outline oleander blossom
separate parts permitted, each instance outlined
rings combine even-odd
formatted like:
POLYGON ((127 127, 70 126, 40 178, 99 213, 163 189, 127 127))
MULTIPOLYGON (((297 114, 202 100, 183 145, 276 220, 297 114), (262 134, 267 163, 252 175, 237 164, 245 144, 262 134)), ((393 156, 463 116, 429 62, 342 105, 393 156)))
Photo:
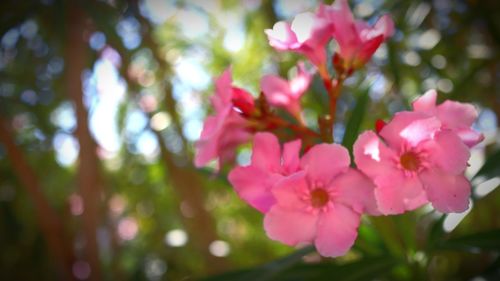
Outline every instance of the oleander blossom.
POLYGON ((252 96, 247 92, 242 89, 232 86, 231 70, 227 69, 215 82, 215 93, 210 100, 214 110, 214 115, 208 116, 205 120, 199 141, 195 145, 196 150, 195 159, 195 166, 200 167, 204 166, 213 160, 218 159, 218 168, 226 161, 233 159, 235 154, 235 148, 240 144, 249 140, 252 134, 247 130, 248 122, 242 115, 251 113, 254 105, 252 96))
POLYGON ((437 93, 435 90, 430 90, 414 101, 412 105, 414 111, 424 113, 430 116, 436 116, 442 123, 442 129, 450 129, 456 133, 468 147, 472 147, 484 140, 484 135, 470 128, 478 117, 478 113, 474 106, 470 104, 447 100, 442 103, 443 104, 436 105, 437 93))
POLYGON ((391 18, 387 15, 382 16, 372 27, 366 22, 354 19, 347 0, 337 0, 330 6, 321 4, 317 13, 317 17, 327 22, 330 26, 329 30, 339 46, 339 54, 341 61, 341 65, 346 69, 357 69, 364 65, 372 56, 382 43, 394 33, 394 24, 391 18))
POLYGON ((254 138, 253 143, 253 148, 251 160, 251 164, 247 166, 238 166, 231 171, 228 177, 230 182, 240 197, 251 206, 264 213, 268 211, 275 201, 271 191, 276 182, 287 176, 296 172, 299 170, 299 155, 301 147, 301 141, 297 140, 285 143, 282 152, 277 137, 270 133, 257 133, 254 138))
POLYGON ((372 179, 376 186, 375 195, 379 209, 384 214, 400 214, 404 212, 413 210, 428 202, 432 203, 433 207, 442 212, 464 212, 468 207, 471 186, 464 174, 470 154, 469 149, 454 131, 447 129, 443 129, 443 125, 437 117, 418 112, 398 112, 392 120, 380 130, 380 137, 372 131, 365 132, 360 135, 354 145, 355 164, 362 172, 372 179))
POLYGON ((291 51, 303 54, 313 63, 320 68, 324 68, 326 64, 326 45, 330 39, 330 35, 328 33, 326 22, 316 16, 312 13, 304 13, 296 16, 291 24, 282 21, 275 23, 272 29, 266 29, 265 32, 272 47, 279 51, 291 51))
POLYGON ((300 162, 302 170, 278 181, 271 191, 275 198, 276 202, 265 215, 264 226, 267 234, 271 239, 280 241, 288 245, 308 244, 313 243, 319 253, 323 256, 334 257, 344 255, 352 246, 357 236, 357 231, 362 213, 378 214, 373 194, 373 185, 370 180, 361 173, 349 167, 350 159, 348 151, 342 146, 335 144, 319 144, 311 148, 302 158, 300 162))
POLYGON ((312 79, 312 75, 305 68, 304 63, 299 63, 297 66, 297 75, 288 81, 274 75, 265 75, 261 80, 261 88, 269 104, 278 107, 282 107, 284 108, 293 115, 300 118, 302 109, 301 107, 300 100, 302 96, 308 88, 312 79))

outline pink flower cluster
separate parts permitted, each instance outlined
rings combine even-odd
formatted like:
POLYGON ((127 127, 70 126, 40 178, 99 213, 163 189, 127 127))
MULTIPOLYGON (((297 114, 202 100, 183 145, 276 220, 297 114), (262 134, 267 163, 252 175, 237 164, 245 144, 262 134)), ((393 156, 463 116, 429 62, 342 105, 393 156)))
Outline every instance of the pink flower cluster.
MULTIPOLYGON (((265 75, 261 81, 262 94, 257 100, 244 90, 233 86, 230 71, 226 70, 216 81, 215 95, 210 99, 215 114, 206 118, 200 140, 196 145, 195 165, 201 167, 213 160, 218 160, 218 166, 233 159, 238 146, 253 139, 251 162, 248 166, 237 166, 230 171, 229 180, 239 196, 251 206, 264 214, 264 228, 270 238, 289 245, 314 244, 321 255, 332 257, 344 255, 355 242, 362 215, 394 215, 414 210, 429 202, 440 212, 461 212, 467 210, 471 187, 464 174, 470 154, 470 148, 482 141, 483 135, 471 129, 478 113, 472 105, 449 101, 436 105, 437 93, 431 90, 413 102, 411 111, 398 112, 388 123, 377 122, 376 131, 367 131, 360 134, 352 149, 354 157, 352 162, 347 148, 329 141, 333 122, 320 124, 320 132, 307 128, 302 119, 301 98, 310 86, 313 73, 299 62, 296 76, 289 80, 272 75, 265 75), (276 135, 281 129, 295 135, 282 145, 276 135), (297 121, 292 123, 273 112, 281 108, 297 121)), ((339 45, 339 52, 333 56, 334 67, 339 77, 348 75, 366 63, 384 40, 394 32, 392 20, 386 15, 373 26, 354 20, 346 0, 338 0, 331 6, 321 5, 316 14, 299 14, 291 24, 280 22, 271 30, 266 30, 271 46, 280 51, 291 51, 303 54, 316 66, 330 96, 330 112, 335 112, 336 99, 344 78, 331 79, 326 66, 327 57, 326 46, 332 37, 339 45)), ((330 116, 324 120, 331 120, 336 116, 330 116)))

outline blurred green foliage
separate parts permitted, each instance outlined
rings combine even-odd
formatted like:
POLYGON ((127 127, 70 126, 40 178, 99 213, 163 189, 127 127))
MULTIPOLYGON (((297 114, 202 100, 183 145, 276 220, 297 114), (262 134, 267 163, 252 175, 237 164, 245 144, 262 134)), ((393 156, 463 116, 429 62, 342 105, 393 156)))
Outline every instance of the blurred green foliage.
MULTIPOLYGON (((274 52, 269 46, 263 30, 304 10, 313 10, 318 4, 313 1, 201 1, 111 0, 107 1, 33 0, 22 1, 5 0, 0 3, 0 119, 1 123, 0 170, 0 280, 102 279, 107 280, 303 280, 500 280, 500 209, 499 171, 500 167, 498 121, 500 117, 499 58, 500 30, 500 5, 494 0, 385 1, 381 0, 351 1, 356 15, 371 21, 386 12, 392 15, 398 31, 366 67, 348 80, 338 105, 335 134, 349 149, 359 132, 373 128, 375 119, 387 119, 393 113, 407 108, 410 101, 430 88, 437 88, 441 99, 450 98, 474 103, 481 112, 475 128, 486 134, 486 142, 474 151, 469 174, 474 186, 473 208, 452 232, 442 227, 454 219, 425 208, 397 217, 365 218, 353 250, 341 259, 322 259, 310 248, 295 250, 268 239, 262 227, 262 216, 238 199, 225 178, 227 167, 217 175, 210 169, 196 170, 192 167, 193 145, 204 117, 211 112, 207 102, 214 89, 210 79, 232 65, 235 83, 258 96, 260 76, 274 72, 285 76, 301 57, 295 54, 274 52), (82 184, 81 175, 85 158, 78 154, 84 144, 98 156, 98 165, 89 165, 99 187, 82 184), (58 260, 54 255, 54 245, 47 242, 52 232, 62 236, 60 245, 68 254, 58 260), (87 211, 85 190, 97 191, 96 216, 87 211), (91 125, 87 133, 94 142, 85 144, 77 128, 82 121, 91 125), (82 92, 69 92, 71 81, 82 81, 82 92), (74 102, 83 99, 87 116, 81 116, 74 102), (43 230, 43 225, 54 226, 52 219, 59 221, 63 228, 43 230), (89 234, 97 238, 97 249, 88 245, 89 234), (44 202, 54 211, 52 215, 41 212, 44 202), (98 271, 90 259, 93 255, 98 257, 98 271), (85 219, 92 219, 97 223, 89 229, 85 219), (112 70, 107 72, 100 66, 104 61, 112 70), (124 86, 123 94, 116 90, 116 85, 124 86), (490 193, 482 191, 489 181, 490 193)), ((325 111, 326 94, 320 80, 316 79, 304 101, 307 123, 314 128, 317 116, 325 111)), ((242 162, 248 159, 249 149, 244 146, 237 157, 242 162)))

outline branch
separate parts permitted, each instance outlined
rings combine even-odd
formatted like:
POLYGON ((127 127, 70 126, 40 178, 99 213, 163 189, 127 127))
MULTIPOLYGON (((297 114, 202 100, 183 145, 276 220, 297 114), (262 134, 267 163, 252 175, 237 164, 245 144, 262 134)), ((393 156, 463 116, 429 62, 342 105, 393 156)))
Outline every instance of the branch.
POLYGON ((66 47, 66 61, 68 66, 66 74, 67 92, 75 107, 77 122, 77 126, 75 135, 79 142, 79 160, 77 180, 79 191, 82 197, 84 205, 84 211, 82 215, 84 236, 86 241, 85 254, 91 268, 91 273, 90 280, 101 280, 101 271, 96 231, 99 223, 99 209, 101 205, 101 188, 99 182, 99 161, 96 154, 97 146, 92 137, 88 125, 88 113, 83 101, 83 94, 81 76, 82 72, 86 66, 88 55, 88 48, 82 37, 86 30, 86 17, 75 3, 68 5, 66 10, 68 26, 65 45, 66 47))
POLYGON ((47 244, 50 253, 53 257, 59 280, 74 280, 71 270, 73 259, 71 249, 64 231, 62 223, 55 210, 51 207, 42 191, 39 179, 33 169, 27 161, 23 152, 16 144, 10 128, 9 123, 0 116, 0 140, 4 145, 5 149, 10 160, 14 171, 22 185, 25 187, 28 195, 34 204, 36 212, 37 220, 47 244))

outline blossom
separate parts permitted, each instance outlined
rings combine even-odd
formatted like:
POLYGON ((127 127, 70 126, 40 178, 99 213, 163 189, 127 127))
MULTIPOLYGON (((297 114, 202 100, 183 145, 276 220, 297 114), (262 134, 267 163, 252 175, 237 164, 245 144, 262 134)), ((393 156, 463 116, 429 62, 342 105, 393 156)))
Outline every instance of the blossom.
POLYGON ((271 75, 265 75, 261 80, 261 88, 269 104, 280 107, 285 107, 293 116, 300 116, 301 110, 300 99, 311 83, 312 76, 305 68, 304 64, 299 64, 297 67, 297 75, 289 81, 283 79, 277 76, 271 75))
POLYGON ((332 257, 344 255, 352 246, 357 236, 357 229, 360 223, 360 217, 363 212, 378 213, 373 195, 373 185, 370 180, 359 172, 349 167, 350 159, 348 151, 342 146, 335 144, 319 144, 311 148, 302 158, 300 162, 302 170, 278 181, 271 191, 277 201, 265 215, 264 224, 267 235, 272 239, 280 241, 288 245, 294 245, 306 243, 314 243, 320 255, 332 257))
POLYGON ((270 45, 279 51, 291 51, 300 53, 306 56, 313 63, 319 67, 324 68, 326 63, 326 52, 325 47, 330 39, 330 35, 328 33, 327 27, 325 22, 312 13, 304 13, 296 16, 291 24, 282 21, 275 23, 272 29, 266 29, 265 32, 267 34, 270 45))
POLYGON ((204 123, 200 138, 196 144, 195 165, 198 167, 202 167, 212 160, 217 159, 219 167, 224 162, 234 158, 234 151, 236 146, 249 140, 252 134, 247 130, 248 122, 242 115, 249 114, 253 107, 253 99, 251 95, 244 90, 232 86, 231 70, 227 69, 216 81, 216 89, 215 94, 210 100, 216 114, 207 117, 204 123))
POLYGON ((467 209, 471 186, 464 173, 470 154, 469 149, 453 131, 446 129, 442 129, 442 123, 438 118, 417 112, 399 112, 380 132, 381 138, 371 130, 360 135, 354 145, 355 163, 360 170, 373 180, 376 186, 375 195, 379 209, 384 214, 398 214, 415 209, 430 201, 435 208, 442 212, 461 212, 467 209))
POLYGON ((347 0, 337 0, 330 6, 322 4, 319 9, 317 15, 329 23, 332 27, 328 29, 339 45, 340 58, 345 69, 358 68, 364 65, 371 57, 383 42, 394 33, 394 24, 391 18, 387 15, 382 16, 373 27, 363 21, 355 20, 349 7, 347 0))
POLYGON ((470 128, 479 115, 473 105, 454 101, 446 100, 441 105, 436 105, 437 93, 435 90, 430 90, 414 101, 412 105, 414 111, 424 113, 430 116, 436 116, 442 123, 442 127, 445 129, 450 129, 456 133, 468 147, 472 147, 484 140, 484 135, 470 128))
POLYGON ((277 137, 270 133, 258 133, 254 136, 251 163, 249 166, 242 167, 240 166, 233 169, 228 176, 230 182, 240 197, 250 205, 263 213, 267 212, 275 202, 274 198, 271 191, 277 181, 299 170, 299 154, 301 147, 301 141, 297 140, 285 143, 282 152, 277 137))

